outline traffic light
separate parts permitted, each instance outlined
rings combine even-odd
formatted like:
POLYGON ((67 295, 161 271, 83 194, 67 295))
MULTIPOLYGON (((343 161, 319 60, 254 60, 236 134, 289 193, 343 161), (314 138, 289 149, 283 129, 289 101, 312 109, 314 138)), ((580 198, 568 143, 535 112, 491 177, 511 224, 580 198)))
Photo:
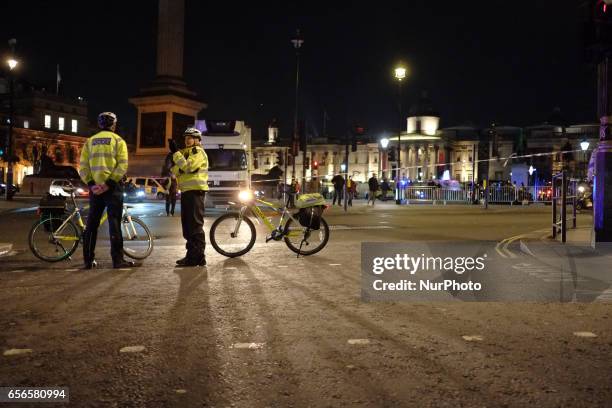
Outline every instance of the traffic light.
POLYGON ((313 170, 317 170, 318 168, 318 161, 314 160, 312 162, 312 168, 313 170))
POLYGON ((357 149, 357 144, 358 140, 363 140, 364 136, 365 136, 366 130, 364 126, 360 124, 356 124, 353 128, 351 146, 351 151, 356 153, 357 149))
POLYGON ((396 154, 395 149, 389 149, 388 152, 388 161, 391 162, 395 162, 396 160, 396 154))

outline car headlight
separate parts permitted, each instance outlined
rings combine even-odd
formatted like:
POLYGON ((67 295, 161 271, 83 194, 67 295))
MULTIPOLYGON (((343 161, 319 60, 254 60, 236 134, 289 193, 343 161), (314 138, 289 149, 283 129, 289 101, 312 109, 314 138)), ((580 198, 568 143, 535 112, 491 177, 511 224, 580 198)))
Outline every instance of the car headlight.
POLYGON ((247 190, 243 190, 245 191, 240 191, 239 196, 238 196, 240 201, 243 202, 247 202, 252 200, 253 198, 254 197, 252 192, 247 190))
POLYGON ((81 188, 77 188, 76 192, 79 194, 83 194, 84 192, 85 191, 81 188))
POLYGON ((585 192, 585 188, 584 186, 580 186, 579 188, 578 186, 578 190, 580 193, 584 193, 585 192))
POLYGON ((123 193, 123 197, 127 197, 127 193, 123 193))
POLYGON ((138 191, 137 194, 138 197, 144 197, 145 195, 146 194, 142 191, 138 191))

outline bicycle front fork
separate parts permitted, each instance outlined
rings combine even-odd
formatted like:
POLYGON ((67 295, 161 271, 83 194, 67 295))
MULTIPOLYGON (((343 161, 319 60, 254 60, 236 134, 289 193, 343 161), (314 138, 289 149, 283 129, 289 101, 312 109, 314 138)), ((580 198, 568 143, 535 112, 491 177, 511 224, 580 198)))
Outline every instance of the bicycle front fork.
POLYGON ((247 206, 242 206, 239 212, 238 219, 234 230, 231 234, 232 239, 233 238, 236 238, 245 213, 247 209, 247 206))

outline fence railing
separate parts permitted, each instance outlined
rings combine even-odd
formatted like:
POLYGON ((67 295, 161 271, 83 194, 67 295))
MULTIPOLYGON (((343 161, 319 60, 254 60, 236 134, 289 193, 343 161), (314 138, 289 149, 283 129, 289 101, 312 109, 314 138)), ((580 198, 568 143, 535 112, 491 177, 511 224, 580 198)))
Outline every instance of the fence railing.
MULTIPOLYGON (((468 203, 478 201, 484 201, 485 189, 481 188, 472 189, 449 189, 432 186, 408 186, 400 190, 401 200, 406 203, 415 202, 430 202, 434 204, 451 202, 462 203, 468 203)), ((552 186, 528 186, 524 187, 504 186, 490 186, 489 191, 488 203, 511 204, 527 202, 532 203, 538 202, 545 203, 550 203, 552 200, 552 186)))

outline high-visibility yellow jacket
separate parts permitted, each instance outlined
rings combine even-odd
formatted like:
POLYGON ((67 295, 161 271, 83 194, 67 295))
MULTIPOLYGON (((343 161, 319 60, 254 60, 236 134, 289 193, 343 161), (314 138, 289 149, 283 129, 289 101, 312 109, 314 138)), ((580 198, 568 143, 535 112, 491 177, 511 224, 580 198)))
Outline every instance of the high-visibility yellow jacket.
POLYGON ((89 138, 82 149, 80 160, 80 169, 79 174, 84 183, 106 184, 110 186, 116 185, 127 172, 128 164, 128 150, 125 141, 118 135, 110 131, 103 130, 89 138))
POLYGON ((194 190, 203 191, 208 191, 208 158, 204 150, 201 146, 194 146, 174 153, 173 158, 174 166, 170 169, 177 177, 179 189, 183 192, 194 190))

